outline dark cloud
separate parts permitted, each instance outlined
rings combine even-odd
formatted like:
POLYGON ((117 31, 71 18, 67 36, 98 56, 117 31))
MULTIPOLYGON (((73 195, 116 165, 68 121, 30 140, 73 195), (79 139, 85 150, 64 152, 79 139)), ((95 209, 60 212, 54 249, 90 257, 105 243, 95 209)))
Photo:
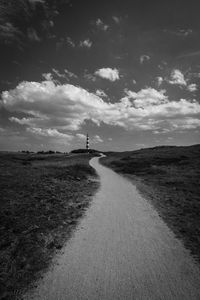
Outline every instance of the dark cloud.
POLYGON ((0 41, 12 44, 18 42, 25 42, 26 38, 32 41, 39 41, 41 35, 51 36, 51 30, 54 25, 53 18, 59 14, 58 9, 60 4, 64 3, 68 3, 68 1, 42 0, 4 0, 0 0, 0 41))

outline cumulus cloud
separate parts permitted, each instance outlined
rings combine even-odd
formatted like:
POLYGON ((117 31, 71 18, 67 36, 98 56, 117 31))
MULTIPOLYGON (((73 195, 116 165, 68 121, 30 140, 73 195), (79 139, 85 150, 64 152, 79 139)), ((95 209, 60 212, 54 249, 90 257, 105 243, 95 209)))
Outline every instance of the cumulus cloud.
POLYGON ((52 73, 43 73, 42 76, 45 80, 49 81, 53 80, 53 78, 52 73))
POLYGON ((96 75, 102 78, 107 79, 113 82, 120 79, 119 76, 119 72, 115 67, 114 69, 108 68, 102 68, 98 70, 95 72, 95 76, 96 75))
POLYGON ((97 89, 96 91, 96 95, 100 97, 108 97, 106 93, 102 90, 101 89, 97 89))
POLYGON ((140 58, 140 64, 144 64, 143 63, 150 60, 150 56, 148 55, 141 55, 140 58))
POLYGON ((191 83, 189 84, 187 80, 186 80, 184 75, 180 70, 176 69, 175 69, 171 72, 171 76, 170 80, 168 80, 169 83, 174 85, 178 85, 182 87, 185 87, 188 91, 193 92, 195 92, 197 89, 197 84, 193 83, 191 83))
POLYGON ((81 140, 86 140, 86 135, 79 133, 78 134, 77 132, 76 137, 81 140))
POLYGON ((99 135, 95 135, 91 140, 91 144, 95 144, 103 142, 103 140, 99 135))
POLYGON ((29 126, 26 130, 31 133, 32 133, 36 135, 48 137, 58 138, 62 138, 63 140, 63 138, 69 141, 73 139, 73 136, 68 134, 65 134, 60 132, 56 129, 49 128, 45 129, 39 128, 33 128, 35 127, 29 128, 29 126))
POLYGON ((194 92, 197 91, 197 84, 192 83, 194 84, 189 84, 187 87, 187 88, 190 92, 194 92))
POLYGON ((187 86, 187 83, 184 77, 184 75, 180 70, 176 69, 174 69, 171 74, 171 80, 169 80, 170 85, 171 84, 183 86, 187 86))
POLYGON ((158 91, 152 88, 141 89, 138 93, 129 90, 125 90, 126 96, 127 94, 128 99, 134 99, 134 106, 137 108, 143 108, 162 104, 167 103, 168 99, 166 95, 165 94, 166 91, 164 90, 158 91))
POLYGON ((92 44, 92 41, 90 39, 86 39, 82 41, 81 40, 80 45, 82 47, 91 48, 92 44))
POLYGON ((52 80, 40 82, 21 82, 15 89, 2 92, 2 104, 12 115, 10 121, 15 122, 27 128, 28 132, 42 136, 57 137, 64 138, 64 134, 70 135, 69 132, 80 130, 86 120, 90 120, 98 126, 102 123, 112 126, 119 126, 129 130, 152 130, 156 131, 163 130, 177 130, 184 127, 185 123, 185 129, 199 126, 198 119, 200 115, 200 105, 196 100, 191 101, 184 99, 177 101, 170 101, 167 96, 165 90, 158 90, 151 88, 146 88, 137 92, 129 90, 125 90, 125 96, 117 102, 112 103, 107 100, 105 101, 97 95, 91 93, 84 89, 70 84, 56 85, 52 80), (16 116, 16 112, 26 114, 22 119, 16 116))
POLYGON ((108 31, 106 30, 110 27, 108 25, 103 22, 100 18, 98 18, 95 23, 96 23, 96 26, 100 29, 104 31, 108 31))
POLYGON ((28 118, 22 117, 24 118, 20 119, 16 117, 11 117, 8 119, 12 122, 19 123, 17 124, 24 125, 31 125, 32 123, 33 121, 34 123, 34 118, 28 118))
POLYGON ((159 76, 155 79, 157 80, 157 85, 160 86, 163 82, 164 81, 163 77, 159 76))

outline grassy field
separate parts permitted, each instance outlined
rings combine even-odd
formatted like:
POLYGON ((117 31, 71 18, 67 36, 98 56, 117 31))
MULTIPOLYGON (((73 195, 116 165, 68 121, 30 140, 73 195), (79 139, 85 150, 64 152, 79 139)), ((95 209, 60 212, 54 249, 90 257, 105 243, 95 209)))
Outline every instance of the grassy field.
POLYGON ((72 233, 79 219, 84 213, 91 200, 91 197, 98 188, 97 176, 93 168, 89 166, 88 162, 92 155, 86 154, 79 154, 70 156, 61 154, 51 155, 22 154, 18 153, 0 153, 0 189, 1 193, 0 204, 0 299, 18 299, 22 291, 41 275, 43 270, 47 268, 51 259, 55 252, 61 249, 66 240, 72 233))
POLYGON ((153 205, 168 225, 178 237, 182 239, 185 245, 200 262, 200 145, 185 147, 169 147, 165 146, 146 149, 142 149, 137 151, 117 153, 111 152, 107 153, 107 157, 100 160, 103 164, 126 176, 136 184, 138 189, 146 198, 150 200, 153 205))

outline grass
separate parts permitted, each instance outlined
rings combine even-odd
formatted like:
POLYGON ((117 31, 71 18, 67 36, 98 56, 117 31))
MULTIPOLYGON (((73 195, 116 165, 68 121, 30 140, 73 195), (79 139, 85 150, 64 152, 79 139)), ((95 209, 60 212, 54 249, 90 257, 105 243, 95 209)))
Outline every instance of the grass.
POLYGON ((161 216, 178 237, 182 239, 185 245, 191 252, 196 259, 200 262, 200 220, 199 216, 200 212, 200 145, 193 145, 195 146, 183 147, 167 146, 144 149, 136 151, 116 153, 112 152, 107 153, 107 157, 101 159, 102 164, 110 167, 114 170, 130 178, 137 186, 139 190, 146 198, 150 200, 153 205, 161 216))
POLYGON ((0 207, 0 299, 18 299, 22 292, 26 288, 37 279, 48 266, 55 252, 61 249, 67 238, 69 238, 78 221, 83 214, 90 203, 92 194, 98 189, 98 183, 93 180, 96 176, 94 169, 88 165, 89 159, 93 156, 86 154, 79 154, 70 156, 61 154, 51 155, 19 154, 15 153, 0 153, 0 188, 1 192, 0 207))

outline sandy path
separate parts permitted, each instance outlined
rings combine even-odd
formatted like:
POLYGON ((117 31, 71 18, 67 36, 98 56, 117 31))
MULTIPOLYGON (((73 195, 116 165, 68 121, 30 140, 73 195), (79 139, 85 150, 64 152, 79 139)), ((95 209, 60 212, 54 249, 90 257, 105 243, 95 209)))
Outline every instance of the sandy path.
POLYGON ((92 205, 88 210, 86 216, 81 222, 77 231, 64 249, 64 253, 58 257, 57 264, 46 274, 36 290, 31 294, 27 295, 24 299, 51 300, 73 300, 77 299, 86 300, 113 300, 146 299, 150 300, 165 299, 176 299, 185 300, 200 299, 200 272, 188 252, 175 237, 148 202, 139 195, 135 187, 124 178, 98 163, 98 158, 93 158, 90 163, 97 171, 100 176, 101 188, 94 198, 92 205))

